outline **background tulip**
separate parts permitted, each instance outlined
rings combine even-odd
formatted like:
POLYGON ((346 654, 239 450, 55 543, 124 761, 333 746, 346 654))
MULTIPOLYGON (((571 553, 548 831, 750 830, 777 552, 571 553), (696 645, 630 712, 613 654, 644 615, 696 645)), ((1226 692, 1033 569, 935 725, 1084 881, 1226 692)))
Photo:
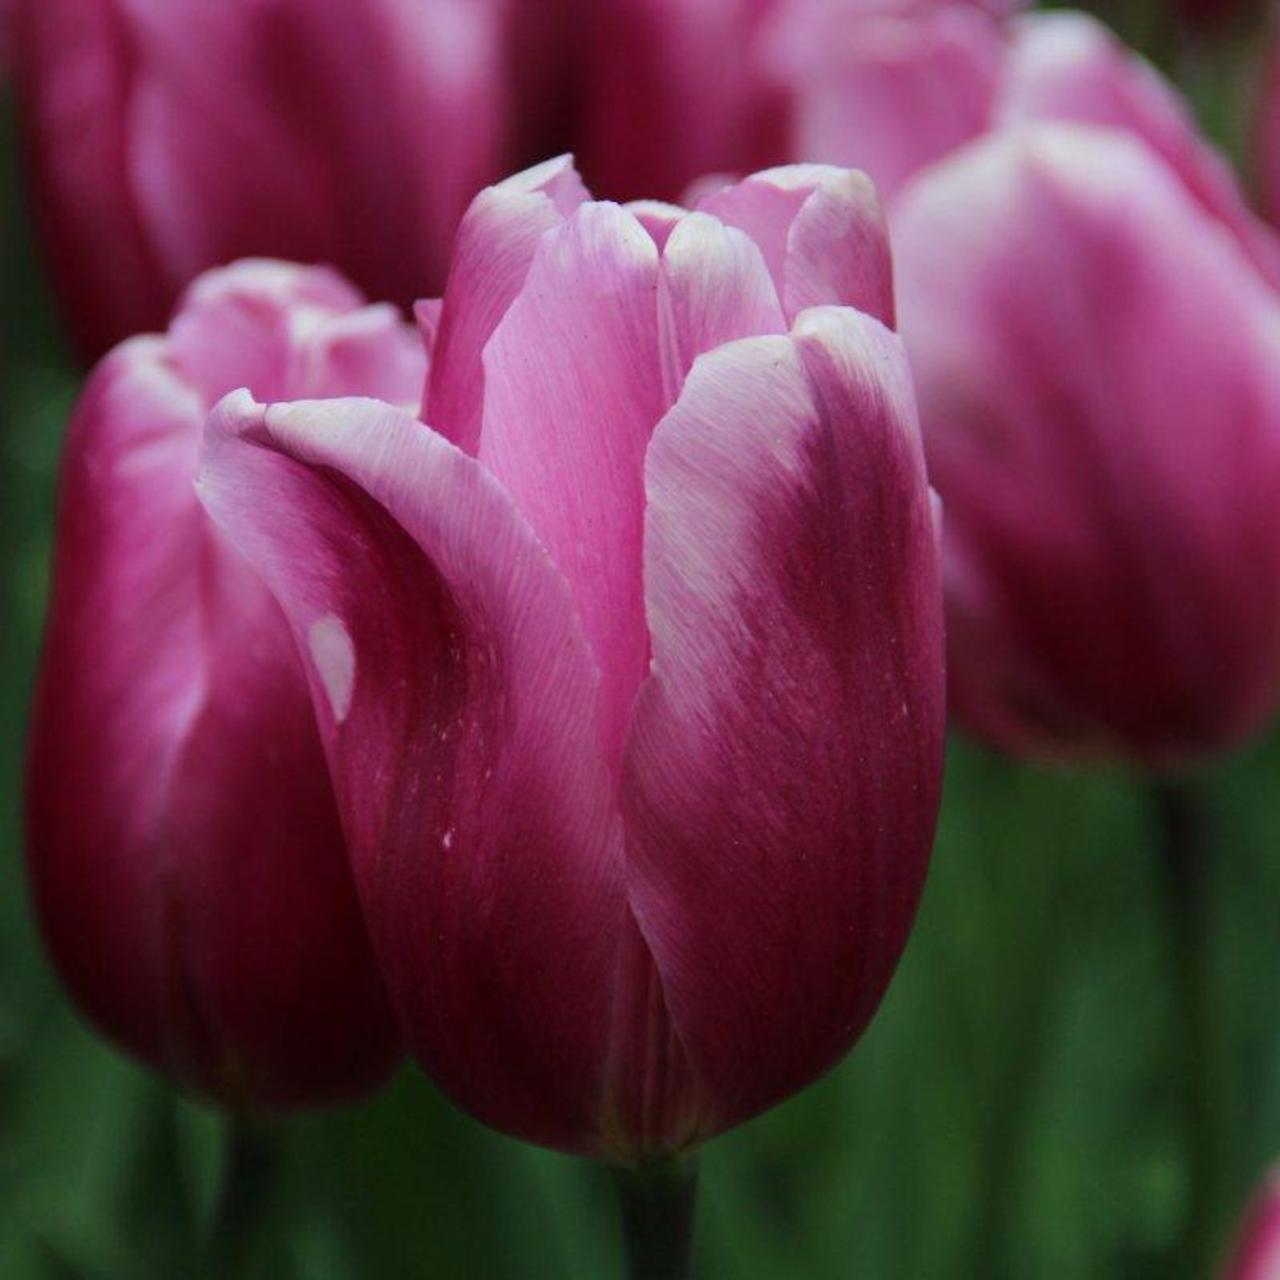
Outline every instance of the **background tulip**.
POLYGON ((950 673, 953 710, 965 725, 1009 749, 1047 756, 1114 755, 1155 767, 1173 765, 1238 741, 1259 730, 1280 697, 1280 351, 1280 305, 1233 239, 1156 159, 1133 139, 1105 131, 1042 127, 997 136, 932 171, 909 191, 897 213, 901 321, 916 375, 934 482, 947 505, 950 673))
POLYGON ((1280 1274, 1280 1180, 1274 1171, 1264 1187, 1259 1191, 1244 1220, 1227 1265, 1221 1274, 1222 1280, 1275 1280, 1280 1274))
MULTIPOLYGON (((441 284, 456 223, 477 188, 497 175, 508 144, 507 42, 527 29, 508 20, 505 0, 352 0, 338 5, 299 0, 20 0, 18 79, 41 233, 70 327, 82 349, 94 355, 125 336, 161 326, 178 291, 201 270, 253 253, 337 265, 373 297, 407 304, 441 284)), ((521 5, 522 23, 553 6, 521 5)), ((529 90, 542 92, 545 76, 525 74, 529 90)))
POLYGON ((421 352, 388 307, 361 309, 358 295, 331 273, 251 261, 204 277, 191 288, 166 335, 131 339, 96 369, 74 414, 63 462, 52 602, 32 726, 27 801, 30 882, 48 948, 73 997, 98 1027, 126 1049, 191 1088, 235 1106, 292 1107, 354 1095, 381 1081, 397 1058, 397 1040, 352 889, 340 827, 303 676, 283 618, 266 589, 209 523, 192 490, 201 426, 209 404, 232 387, 248 385, 264 395, 362 393, 415 400, 424 374, 421 352))
POLYGON ((577 11, 590 50, 582 68, 582 116, 575 146, 593 187, 610 198, 627 199, 650 195, 675 200, 697 178, 716 172, 744 173, 787 158, 788 104, 782 86, 774 82, 754 53, 760 33, 778 6, 777 0, 586 0, 577 11))
POLYGON ((411 1046, 435 1080, 468 1111, 509 1133, 568 1150, 634 1160, 684 1151, 797 1090, 846 1052, 874 1012, 906 937, 927 866, 938 793, 943 709, 936 549, 906 361, 897 337, 865 313, 824 303, 884 304, 887 256, 875 201, 859 176, 818 167, 767 172, 715 195, 700 212, 592 203, 563 160, 482 193, 467 216, 441 311, 424 426, 402 411, 367 400, 261 405, 244 393, 224 400, 211 421, 201 488, 205 502, 279 595, 307 663, 366 915, 411 1046))

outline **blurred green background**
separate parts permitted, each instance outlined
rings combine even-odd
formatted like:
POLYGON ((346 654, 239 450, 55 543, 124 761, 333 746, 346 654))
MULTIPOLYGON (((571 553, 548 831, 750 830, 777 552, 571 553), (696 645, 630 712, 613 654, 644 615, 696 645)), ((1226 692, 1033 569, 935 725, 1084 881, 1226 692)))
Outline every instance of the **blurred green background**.
MULTIPOLYGON (((1053 1280, 1167 1276, 1189 1188, 1180 1122, 1181 1040, 1151 801, 1139 782, 1119 776, 1049 777, 953 743, 941 831, 919 926, 881 1013, 851 1059, 806 1094, 710 1146, 704 1157, 697 1271, 702 1277, 1053 1280)), ((0 148, 3 200, 3 423, 0 427, 0 1009, 0 1277, 6 1280, 188 1277, 211 1212, 225 1150, 220 1117, 172 1092, 95 1038, 66 1002, 46 963, 28 911, 21 856, 20 789, 25 717, 41 623, 58 441, 78 384, 34 260, 16 174, 11 113, 6 106, 0 148)), ((610 1276, 621 1266, 618 1221, 603 1170, 506 1140, 455 1114, 410 1067, 368 1104, 280 1126, 281 1164, 253 1250, 254 1275, 313 1280, 610 1276)), ((1217 816, 1210 884, 1215 1229, 1225 1234, 1262 1168, 1280 1151, 1280 771, 1280 741, 1224 765, 1204 782, 1217 816)))

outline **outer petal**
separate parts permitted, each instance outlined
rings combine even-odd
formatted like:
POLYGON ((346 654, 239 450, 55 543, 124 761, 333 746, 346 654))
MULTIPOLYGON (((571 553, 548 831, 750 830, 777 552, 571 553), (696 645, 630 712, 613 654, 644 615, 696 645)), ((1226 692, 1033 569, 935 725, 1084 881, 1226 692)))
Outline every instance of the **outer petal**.
POLYGON ((77 1001, 107 1034, 180 1081, 234 1104, 280 1106, 315 1103, 359 1093, 381 1079, 397 1056, 397 1040, 358 909, 302 673, 276 603, 214 534, 190 490, 204 406, 173 374, 160 339, 140 339, 120 349, 95 373, 73 423, 64 457, 54 589, 30 747, 27 805, 31 883, 51 953, 77 1001))
POLYGON ((568 581, 602 675, 602 730, 606 752, 616 758, 648 656, 641 587, 644 453, 652 430, 665 408, 658 342, 658 253, 652 238, 633 217, 613 204, 588 204, 542 242, 525 285, 485 349, 485 408, 479 457, 506 487, 568 581))
POLYGON ((829 1067, 857 1038, 875 1008, 907 935, 926 870, 938 798, 944 709, 937 553, 906 361, 899 342, 878 323, 850 310, 821 309, 802 316, 792 336, 749 339, 720 349, 697 362, 678 402, 656 431, 647 461, 646 596, 653 651, 652 673, 639 698, 627 759, 624 798, 631 900, 664 982, 668 1007, 692 1070, 717 1108, 709 1128, 725 1127, 778 1100, 829 1067))
POLYGON ((867 171, 888 205, 911 176, 987 129, 1004 48, 1003 25, 979 5, 962 3, 868 6, 853 0, 794 0, 782 6, 764 42, 766 60, 794 96, 791 154, 867 171))
POLYGON ((826 304, 855 306, 890 325, 893 321, 893 287, 888 235, 874 189, 863 174, 821 165, 795 165, 762 172, 704 198, 698 207, 747 232, 759 246, 771 271, 789 323, 805 308, 826 304))
POLYGON ((1084 13, 1060 12, 1028 15, 1018 20, 995 111, 995 123, 1007 125, 1037 121, 1058 121, 1119 128, 1138 136, 1169 165, 1195 200, 1228 229, 1258 269, 1274 285, 1280 285, 1280 241, 1250 212, 1226 160, 1200 136, 1188 107, 1153 67, 1127 49, 1102 23, 1084 13))
POLYGON ((1280 1171, 1273 1170, 1251 1206, 1242 1225, 1229 1263, 1222 1273, 1222 1280, 1274 1280, 1280 1273, 1280 1171))
POLYGON ((279 595, 304 655, 366 912, 387 980, 417 1055, 452 1098, 490 1124, 536 1141, 576 1150, 593 1150, 603 1089, 613 981, 625 915, 618 831, 610 781, 597 752, 597 673, 564 582, 508 498, 478 464, 407 415, 370 401, 331 401, 260 408, 241 393, 224 401, 210 422, 203 499, 279 595))
POLYGON ((568 156, 546 162, 482 192, 474 199, 458 230, 432 358, 432 373, 423 415, 435 429, 468 452, 475 453, 479 444, 484 397, 484 374, 481 360, 484 347, 520 290, 544 233, 559 226, 588 196, 568 156))
POLYGON ((1280 306, 1251 265, 1146 147, 1111 131, 1042 126, 989 139, 923 178, 906 195, 895 219, 903 331, 912 355, 933 477, 947 507, 952 696, 961 720, 1010 748, 1050 754, 1119 753, 1151 766, 1181 759, 1253 732, 1275 704, 1280 646, 1280 359, 1280 306))

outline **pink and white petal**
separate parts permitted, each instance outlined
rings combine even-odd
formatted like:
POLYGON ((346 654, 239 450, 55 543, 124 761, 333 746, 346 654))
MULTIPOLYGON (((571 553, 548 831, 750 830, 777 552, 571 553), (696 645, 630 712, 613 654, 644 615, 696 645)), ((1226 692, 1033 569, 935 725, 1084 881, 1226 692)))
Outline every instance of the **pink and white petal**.
POLYGON ((688 210, 678 205, 656 200, 637 200, 625 204, 624 208, 635 217, 653 238, 659 250, 663 249, 671 233, 682 218, 687 216, 688 210))
POLYGON ((1137 136, 1170 167, 1192 197, 1227 229, 1263 276, 1274 286, 1280 284, 1280 239, 1251 212, 1226 159, 1200 135, 1192 114, 1173 88, 1152 66, 1121 43, 1101 22, 1083 13, 1066 11, 1024 15, 1018 19, 994 112, 996 125, 1013 125, 1038 121, 1072 123, 1120 129, 1137 136))
POLYGON ((756 337, 719 349, 696 363, 679 401, 656 430, 647 463, 646 594, 653 649, 652 673, 639 698, 623 776, 630 901, 662 977, 668 1007, 693 1072, 718 1108, 713 1127, 724 1128, 781 1099, 833 1064, 860 1034, 879 1001, 907 935, 926 872, 939 792, 944 709, 941 608, 936 545, 907 363, 899 341, 878 323, 850 309, 806 312, 790 337, 756 337))
POLYGON ((562 578, 504 491, 479 464, 405 413, 368 400, 306 402, 262 408, 241 392, 223 401, 210 419, 201 487, 204 502, 279 597, 305 660, 367 921, 413 1052, 450 1096, 489 1124, 536 1141, 575 1151, 593 1151, 618 947, 625 919, 618 822, 610 779, 598 753, 598 674, 562 578))
POLYGON ((601 733, 606 756, 618 758, 634 695, 649 661, 642 588, 643 460, 651 433, 665 408, 658 337, 657 302, 659 259, 653 240, 635 218, 614 204, 584 204, 564 225, 544 238, 521 292, 493 334, 484 352, 485 402, 479 457, 506 487, 567 580, 602 674, 601 733))
POLYGON ((450 270, 435 335, 430 379, 423 415, 433 428, 471 454, 478 451, 485 393, 482 350, 522 287, 543 234, 557 227, 588 197, 569 156, 558 157, 481 192, 471 204, 457 231, 450 270))
POLYGON ((694 360, 702 353, 741 337, 784 333, 787 328, 778 296, 759 248, 747 234, 703 212, 687 214, 671 232, 663 252, 660 301, 664 378, 669 403, 673 403, 694 360))
POLYGON ((788 234, 784 304, 790 320, 811 307, 826 305, 851 305, 892 327, 894 323, 893 275, 888 231, 873 185, 863 172, 836 170, 824 173, 801 208, 788 234))
POLYGON ((850 305, 891 324, 893 314, 892 279, 887 231, 873 187, 863 174, 826 165, 793 165, 765 171, 704 198, 697 207, 748 233, 762 250, 790 323, 800 311, 814 305, 850 305))

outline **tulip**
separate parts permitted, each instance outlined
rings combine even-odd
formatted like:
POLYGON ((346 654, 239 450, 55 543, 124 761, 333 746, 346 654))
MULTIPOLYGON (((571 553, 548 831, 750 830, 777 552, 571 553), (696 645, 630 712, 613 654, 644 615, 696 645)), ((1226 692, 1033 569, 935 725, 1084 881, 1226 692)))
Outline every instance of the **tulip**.
POLYGON ((1280 336, 1280 304, 1232 237, 1149 150, 1119 132, 1041 125, 995 136, 927 173, 905 195, 895 219, 902 329, 915 371, 932 477, 947 507, 947 591, 952 707, 963 725, 1009 750, 1047 758, 1116 757, 1155 769, 1179 765, 1246 739, 1264 725, 1280 698, 1280 336))
POLYGON ((872 2, 865 0, 793 0, 779 11, 761 38, 760 59, 789 91, 793 103, 789 153, 865 169, 888 202, 913 174, 988 129, 1007 40, 1006 25, 999 14, 968 0, 944 0, 940 3, 872 2))
POLYGON ((1242 1224, 1227 1266, 1222 1272, 1222 1280, 1276 1280, 1280 1275, 1280 1173, 1273 1171, 1253 1202, 1242 1224))
POLYGON ((355 0, 337 5, 303 0, 18 0, 20 101, 41 232, 69 324, 82 351, 94 357, 125 336, 162 326, 180 289, 200 271, 249 254, 334 264, 371 295, 407 304, 442 283, 455 225, 476 190, 501 172, 507 112, 505 0, 355 0))
POLYGON ((399 1056, 398 1038, 359 909, 304 676, 282 614, 262 583, 207 519, 191 488, 207 408, 230 388, 248 385, 264 396, 362 393, 415 402, 425 373, 419 345, 388 308, 364 308, 350 287, 325 270, 250 261, 206 276, 190 289, 166 335, 134 338, 113 351, 93 373, 71 421, 61 476, 52 601, 33 718, 27 796, 30 884, 49 952, 77 1004, 116 1043, 180 1084, 234 1108, 289 1108, 351 1097, 379 1083, 399 1056))
POLYGON ((1169 82, 1093 17, 1070 11, 1009 15, 1008 8, 957 0, 936 3, 868 3, 864 0, 791 0, 761 36, 761 58, 788 87, 794 104, 790 153, 866 170, 894 214, 899 194, 915 178, 958 148, 992 132, 1038 122, 1078 123, 1118 129, 1134 134, 1166 162, 1198 202, 1238 238, 1245 251, 1273 284, 1280 285, 1280 251, 1274 238, 1249 211, 1226 161, 1200 137, 1189 109, 1169 82))
POLYGON ((199 487, 205 504, 279 597, 305 660, 366 918, 411 1050, 451 1099, 497 1129, 563 1150, 634 1162, 684 1152, 802 1087, 849 1050, 876 1008, 907 936, 927 866, 938 798, 944 707, 937 552, 905 353, 896 335, 866 311, 888 303, 885 232, 868 185, 857 175, 812 166, 762 173, 710 197, 699 211, 591 202, 567 161, 555 161, 480 194, 464 221, 442 308, 423 313, 435 343, 425 422, 374 399, 260 404, 245 391, 226 398, 210 418, 199 487))

